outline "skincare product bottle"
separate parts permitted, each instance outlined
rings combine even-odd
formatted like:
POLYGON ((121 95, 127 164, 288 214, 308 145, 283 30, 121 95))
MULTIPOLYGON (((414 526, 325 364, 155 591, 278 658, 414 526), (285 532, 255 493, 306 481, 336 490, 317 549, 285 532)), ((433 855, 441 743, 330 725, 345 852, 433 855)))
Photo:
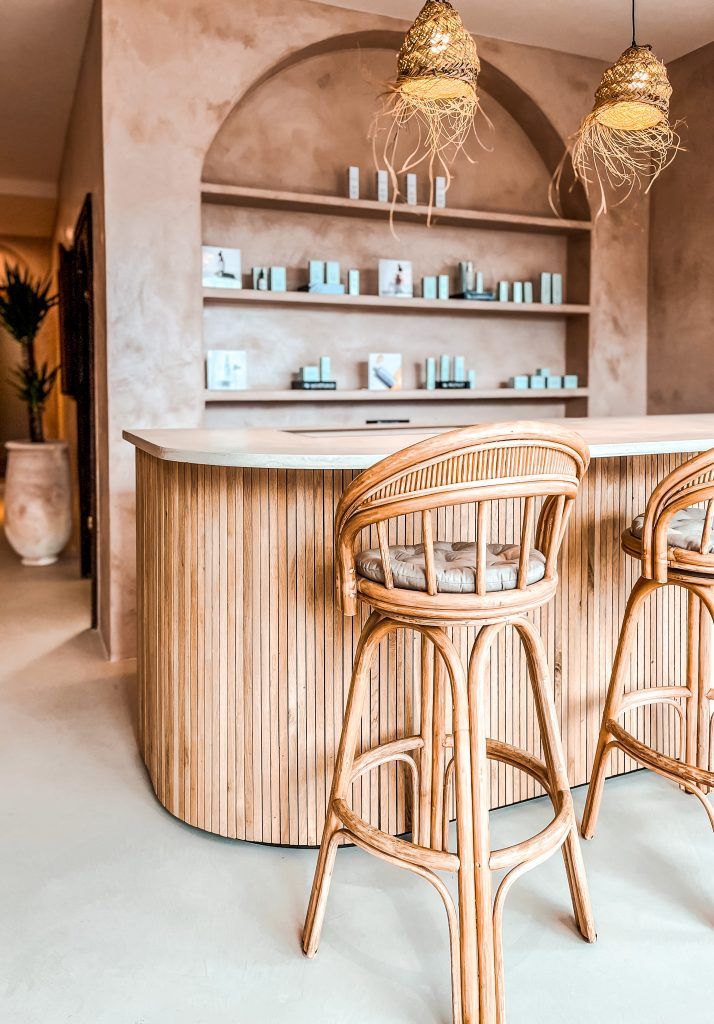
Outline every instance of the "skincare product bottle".
POLYGON ((320 381, 331 381, 331 364, 330 357, 321 355, 319 363, 319 373, 320 381))
POLYGON ((417 177, 416 173, 410 172, 405 174, 405 195, 407 205, 417 205, 417 177))
POLYGON ((438 276, 438 299, 443 300, 449 300, 449 274, 442 274, 438 276))
POLYGON ((465 373, 465 360, 463 356, 454 356, 453 365, 453 379, 456 381, 462 382, 466 380, 465 373))
POLYGON ((322 260, 309 260, 309 284, 312 285, 325 283, 325 262, 322 260))
POLYGON ((425 363, 425 385, 427 390, 434 390, 436 386, 436 359, 433 357, 427 357, 425 363))
POLYGON ((484 276, 482 272, 477 272, 476 277, 476 284, 475 286, 478 293, 484 293, 484 276))
POLYGON ((468 371, 468 387, 472 390, 476 389, 476 372, 473 368, 468 371))
POLYGON ((513 283, 513 303, 523 303, 523 282, 517 281, 513 283))
POLYGON ((562 274, 558 273, 553 273, 551 283, 551 298, 553 304, 560 305, 563 303, 563 281, 562 274))
POLYGON ((451 357, 448 355, 442 354, 440 358, 440 369, 439 378, 441 382, 451 381, 451 357))
POLYGON ((360 295, 360 277, 359 270, 355 269, 350 269, 348 272, 348 295, 360 295))
POLYGON ((530 280, 523 283, 523 299, 524 303, 533 303, 533 284, 530 280))
POLYGON ((540 276, 540 300, 541 304, 552 304, 552 275, 548 272, 543 272, 540 276))
POLYGON ((267 271, 262 267, 258 274, 257 283, 257 290, 263 291, 268 290, 268 286, 267 271))
POLYGON ((500 281, 498 285, 498 300, 501 302, 509 302, 509 281, 500 281))

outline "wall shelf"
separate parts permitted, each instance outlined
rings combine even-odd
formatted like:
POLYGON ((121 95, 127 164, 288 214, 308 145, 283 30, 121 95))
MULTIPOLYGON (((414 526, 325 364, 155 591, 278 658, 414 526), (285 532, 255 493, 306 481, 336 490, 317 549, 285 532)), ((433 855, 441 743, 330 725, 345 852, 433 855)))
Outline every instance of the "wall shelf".
POLYGON ((269 304, 333 309, 337 308, 418 313, 482 315, 498 316, 503 315, 552 317, 588 316, 590 306, 577 304, 545 305, 538 303, 524 303, 460 300, 456 299, 442 300, 415 298, 396 299, 374 295, 322 295, 306 292, 275 292, 243 289, 203 288, 204 303, 269 304))
POLYGON ((470 402, 481 401, 564 401, 586 397, 590 394, 587 388, 533 390, 502 387, 489 389, 484 388, 451 390, 404 389, 396 391, 360 389, 354 390, 276 390, 204 391, 205 404, 224 403, 276 403, 337 402, 454 401, 470 402))
MULTIPOLYGON (((383 218, 388 223, 390 205, 372 200, 353 200, 337 196, 278 191, 203 182, 201 186, 201 196, 204 203, 240 206, 257 209, 277 209, 366 218, 383 218)), ((431 211, 433 226, 476 228, 554 234, 558 235, 581 234, 592 230, 592 222, 526 214, 446 208, 431 211)), ((394 209, 394 216, 397 221, 426 223, 429 208, 424 205, 410 206, 400 202, 394 209)))

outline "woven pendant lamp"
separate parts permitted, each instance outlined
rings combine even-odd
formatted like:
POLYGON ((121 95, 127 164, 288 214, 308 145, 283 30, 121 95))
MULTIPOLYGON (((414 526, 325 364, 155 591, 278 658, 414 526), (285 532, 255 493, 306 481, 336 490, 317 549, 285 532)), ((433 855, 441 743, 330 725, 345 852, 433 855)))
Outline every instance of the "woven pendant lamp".
POLYGON ((438 163, 448 186, 450 178, 449 166, 463 147, 472 128, 479 105, 477 82, 480 65, 475 41, 465 28, 458 13, 448 0, 427 0, 405 37, 397 58, 397 78, 388 87, 382 107, 375 116, 371 134, 375 148, 375 162, 385 164, 390 173, 395 201, 399 194, 398 175, 428 161, 431 188, 430 211, 432 206, 434 169, 438 163), (377 157, 376 140, 385 132, 382 160, 377 157), (406 139, 406 155, 400 159, 398 153, 402 139, 406 139), (408 127, 416 131, 405 136, 408 127))
POLYGON ((596 180, 601 192, 600 213, 606 210, 604 181, 615 189, 625 188, 625 199, 635 187, 645 184, 647 192, 661 171, 674 159, 680 147, 676 124, 672 127, 669 122, 669 102, 672 92, 665 65, 656 57, 649 45, 638 45, 635 38, 635 0, 632 0, 633 41, 614 64, 607 69, 596 92, 593 110, 585 117, 572 142, 571 156, 575 175, 587 189, 596 180))

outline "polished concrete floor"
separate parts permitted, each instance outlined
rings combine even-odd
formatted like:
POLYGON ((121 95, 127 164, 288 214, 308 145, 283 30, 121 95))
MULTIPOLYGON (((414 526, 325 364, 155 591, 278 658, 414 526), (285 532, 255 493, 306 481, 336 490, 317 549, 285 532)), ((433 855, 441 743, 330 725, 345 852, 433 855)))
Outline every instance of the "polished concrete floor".
MULTIPOLYGON (((232 842, 201 833, 171 818, 156 802, 136 749, 133 720, 133 664, 109 665, 88 626, 88 587, 76 578, 76 564, 69 559, 44 569, 23 569, 0 539, 0 1022, 12 1024, 449 1024, 449 978, 445 922, 437 895, 420 880, 354 850, 340 851, 321 950, 312 962, 301 957, 298 938, 316 854, 232 842)), ((660 779, 642 773, 608 783, 599 836, 584 848, 599 930, 598 944, 587 946, 574 931, 561 861, 555 857, 518 883, 508 900, 505 925, 509 1024, 698 1024, 714 1019, 714 841, 700 806, 660 779)), ((493 813, 494 841, 501 844, 532 833, 546 820, 547 808, 541 801, 493 813)), ((580 811, 585 792, 575 793, 580 811)))

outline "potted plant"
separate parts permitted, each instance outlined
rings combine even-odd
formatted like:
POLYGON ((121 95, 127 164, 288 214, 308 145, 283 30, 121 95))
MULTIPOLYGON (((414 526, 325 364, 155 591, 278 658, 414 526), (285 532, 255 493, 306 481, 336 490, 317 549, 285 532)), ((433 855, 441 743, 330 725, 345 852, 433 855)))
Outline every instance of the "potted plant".
POLYGON ((8 541, 26 565, 45 565, 54 563, 69 539, 71 527, 70 481, 68 448, 64 441, 44 439, 43 417, 44 409, 56 380, 59 368, 50 369, 47 361, 38 366, 35 348, 37 336, 50 311, 57 304, 57 296, 51 293, 50 279, 35 278, 26 270, 6 264, 0 284, 0 324, 21 346, 21 364, 13 373, 13 384, 18 395, 27 407, 29 440, 7 441, 6 446, 8 453, 5 494, 5 531, 8 541))

